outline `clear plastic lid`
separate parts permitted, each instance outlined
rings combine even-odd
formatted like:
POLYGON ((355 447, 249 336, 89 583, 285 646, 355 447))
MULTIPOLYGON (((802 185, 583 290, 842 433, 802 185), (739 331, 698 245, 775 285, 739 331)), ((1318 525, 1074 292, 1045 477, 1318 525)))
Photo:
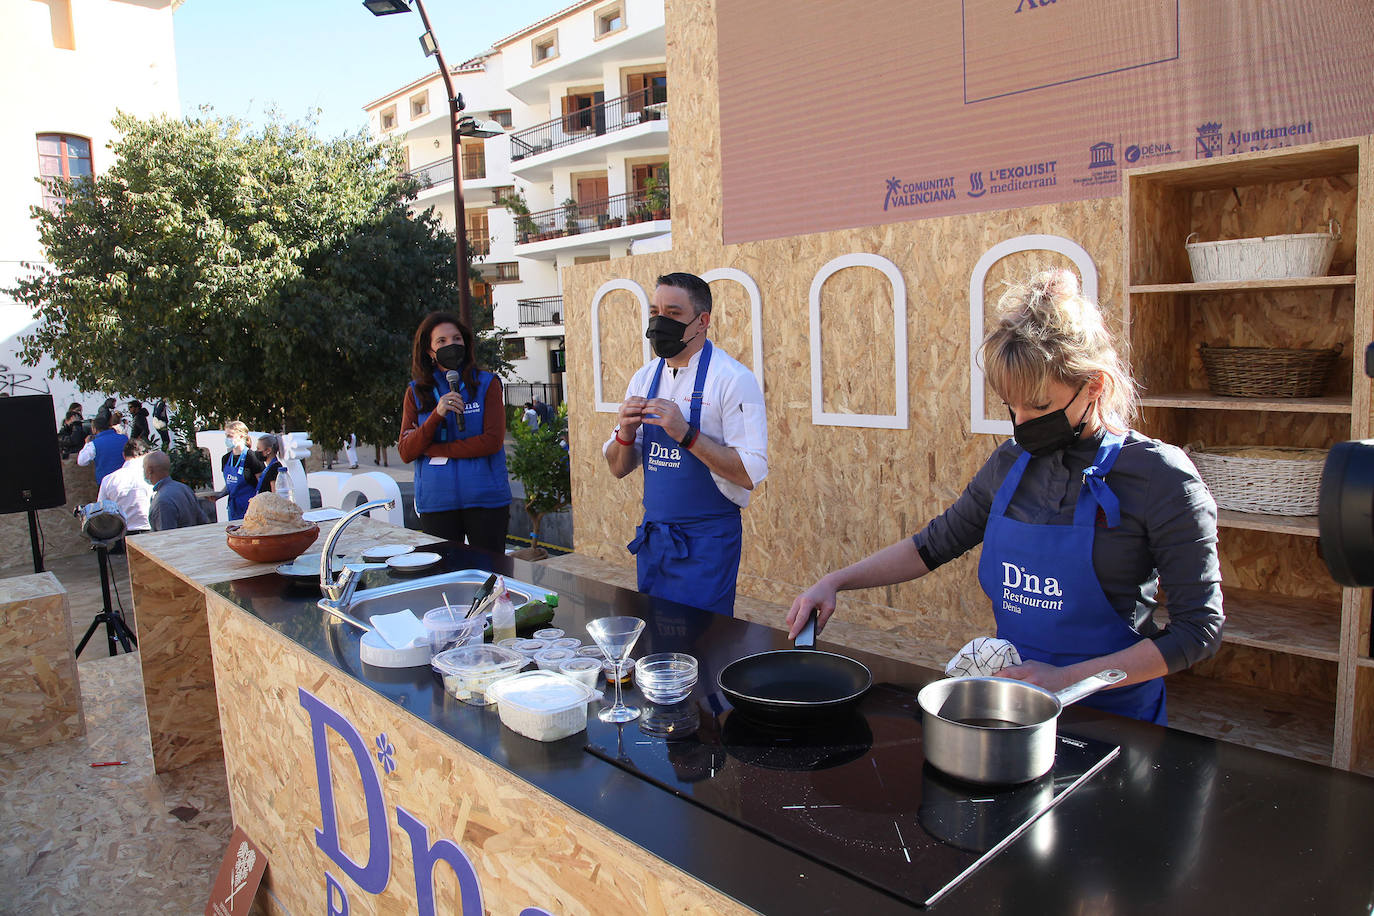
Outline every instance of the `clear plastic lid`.
POLYGON ((561 662, 565 660, 569 660, 575 657, 573 651, 569 649, 554 647, 550 647, 535 653, 534 658, 536 662, 561 662))
POLYGON ((540 670, 517 675, 500 681, 489 689, 488 696, 501 704, 509 704, 535 713, 546 714, 557 714, 587 703, 597 694, 594 690, 572 679, 551 671, 540 670))
POLYGON ((559 648, 571 650, 576 650, 581 647, 582 641, 575 637, 569 637, 566 636, 554 639, 549 641, 550 648, 559 648))
POLYGON ((440 652, 433 657, 432 664, 434 668, 444 674, 461 675, 471 675, 490 672, 517 669, 524 666, 529 660, 521 653, 495 646, 485 644, 459 647, 440 652))
POLYGON ((537 630, 532 634, 533 638, 551 641, 565 637, 565 630, 554 627, 548 628, 537 630))
POLYGON ((565 660, 560 666, 562 670, 569 671, 589 670, 594 669, 600 672, 601 668, 601 662, 596 659, 584 657, 573 657, 565 660))

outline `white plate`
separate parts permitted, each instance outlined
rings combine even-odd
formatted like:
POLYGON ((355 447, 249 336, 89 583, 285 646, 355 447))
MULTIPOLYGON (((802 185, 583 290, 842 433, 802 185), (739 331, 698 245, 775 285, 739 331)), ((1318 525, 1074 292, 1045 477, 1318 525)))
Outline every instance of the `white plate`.
POLYGON ((393 543, 378 545, 366 548, 361 553, 362 559, 379 561, 414 552, 414 546, 393 543))
POLYGON ((387 559, 386 564, 389 568, 399 571, 413 571, 423 569, 438 563, 441 559, 440 554, 427 552, 412 552, 387 559))
POLYGON ((278 566, 276 570, 280 575, 298 579, 318 579, 320 574, 319 565, 319 558, 317 554, 313 559, 302 563, 300 558, 295 562, 278 566))
POLYGON ((319 523, 336 520, 342 518, 345 513, 339 509, 326 507, 312 510, 303 513, 302 517, 305 521, 319 523))

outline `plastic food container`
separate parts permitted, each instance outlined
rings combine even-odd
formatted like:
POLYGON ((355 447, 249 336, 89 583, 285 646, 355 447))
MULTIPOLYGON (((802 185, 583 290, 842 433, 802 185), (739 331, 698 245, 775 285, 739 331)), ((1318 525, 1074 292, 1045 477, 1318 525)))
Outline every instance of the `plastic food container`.
POLYGON ((519 639, 513 647, 516 651, 520 652, 530 659, 533 659, 534 655, 540 651, 549 647, 545 640, 529 638, 530 639, 519 639))
POLYGON ((602 671, 600 660, 574 656, 561 663, 560 672, 565 676, 569 677, 590 688, 595 688, 602 671))
POLYGON ((550 647, 541 650, 534 655, 534 661, 540 670, 559 671, 563 662, 570 660, 575 657, 572 650, 550 647))
POLYGON ((552 642, 565 636, 565 630, 553 627, 533 631, 532 638, 541 639, 552 642))
POLYGON ((581 646, 575 650, 575 654, 579 657, 593 658, 600 662, 605 660, 605 654, 599 647, 594 645, 581 646))
POLYGON ((498 705, 502 724, 521 735, 542 742, 555 741, 575 734, 587 727, 587 704, 596 694, 594 690, 563 675, 549 671, 534 671, 505 679, 494 685, 489 695, 498 705))
POLYGON ((519 637, 510 637, 496 642, 496 646, 514 651, 518 651, 517 646, 525 641, 519 637))
POLYGON ((682 653, 660 653, 644 656, 639 660, 635 673, 636 685, 648 701, 661 705, 668 705, 678 703, 687 697, 698 680, 698 662, 693 656, 682 653))
POLYGON ((519 672, 529 661, 522 654, 496 646, 477 644, 451 649, 434 656, 430 664, 443 678, 445 690, 459 700, 477 706, 490 705, 494 700, 489 697, 488 691, 494 684, 519 672))
POLYGON ((568 637, 564 637, 556 638, 548 641, 550 648, 561 648, 570 650, 570 651, 579 649, 582 645, 582 641, 576 637, 568 637))
MULTIPOLYGON (((621 676, 621 685, 631 684, 635 671, 636 661, 632 658, 628 658, 624 661, 621 676)), ((615 683, 616 672, 614 663, 605 658, 603 653, 601 664, 608 683, 615 683)))
POLYGON ((484 621, 480 616, 472 619, 465 619, 461 610, 451 610, 446 607, 437 607, 425 613, 423 623, 429 634, 431 650, 434 655, 452 648, 473 644, 482 640, 484 621))

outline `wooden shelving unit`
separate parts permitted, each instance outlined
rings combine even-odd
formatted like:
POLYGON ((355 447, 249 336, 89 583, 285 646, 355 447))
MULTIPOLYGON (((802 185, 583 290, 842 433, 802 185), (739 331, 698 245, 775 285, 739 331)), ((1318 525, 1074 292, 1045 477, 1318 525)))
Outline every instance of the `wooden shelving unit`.
MULTIPOLYGON (((1135 374, 1145 392, 1140 430, 1176 444, 1329 447, 1337 441, 1371 436, 1371 389, 1363 370, 1363 354, 1374 330, 1374 137, 1131 170, 1125 173, 1126 323, 1135 374), (1193 282, 1184 242, 1193 231, 1205 240, 1316 231, 1334 217, 1344 227, 1329 277, 1238 282, 1193 282), (1298 399, 1217 397, 1208 391, 1198 348, 1202 346, 1341 347, 1341 358, 1323 397, 1298 399)), ((1316 557, 1318 519, 1222 511, 1218 515, 1227 625, 1222 649, 1215 658, 1169 680, 1171 722, 1176 726, 1288 755, 1363 772, 1374 772, 1374 659, 1370 658, 1371 613, 1369 591, 1339 588, 1316 557)))

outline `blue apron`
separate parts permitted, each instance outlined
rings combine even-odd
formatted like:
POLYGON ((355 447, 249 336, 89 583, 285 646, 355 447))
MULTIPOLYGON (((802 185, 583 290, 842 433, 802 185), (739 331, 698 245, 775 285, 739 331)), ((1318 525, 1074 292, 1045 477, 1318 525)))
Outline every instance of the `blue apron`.
POLYGON ((280 462, 274 457, 266 466, 259 476, 258 483, 254 493, 260 493, 271 489, 268 472, 275 466, 282 466, 280 462))
POLYGON ((254 485, 247 478, 244 467, 247 452, 246 448, 235 463, 232 451, 227 457, 228 459, 224 467, 225 486, 228 491, 228 517, 230 521, 241 520, 245 515, 249 502, 256 492, 254 485))
MULTIPOLYGON (((998 636, 1014 643, 1023 658, 1062 667, 1126 649, 1142 639, 1110 604, 1097 580, 1092 561, 1095 530, 1100 506, 1109 528, 1119 523, 1119 503, 1104 481, 1120 451, 1124 437, 1107 432, 1091 466, 1084 473, 1072 525, 1039 525, 1012 520, 1004 514, 1032 456, 1022 452, 997 492, 987 521, 979 567, 979 582, 993 604, 998 636)), ((1165 691, 1162 677, 1125 687, 1100 692, 1080 701, 1083 705, 1162 725, 1167 724, 1165 691)))
MULTIPOLYGON (((706 465, 658 427, 645 424, 643 429, 644 518, 627 550, 636 556, 639 591, 726 616, 733 616, 737 578, 742 544, 742 525, 739 506, 721 493, 706 465)), ((708 340, 703 348, 695 378, 688 422, 699 431, 704 387, 713 347, 708 340)), ((657 394, 665 362, 660 358, 647 397, 652 400, 657 394)))

